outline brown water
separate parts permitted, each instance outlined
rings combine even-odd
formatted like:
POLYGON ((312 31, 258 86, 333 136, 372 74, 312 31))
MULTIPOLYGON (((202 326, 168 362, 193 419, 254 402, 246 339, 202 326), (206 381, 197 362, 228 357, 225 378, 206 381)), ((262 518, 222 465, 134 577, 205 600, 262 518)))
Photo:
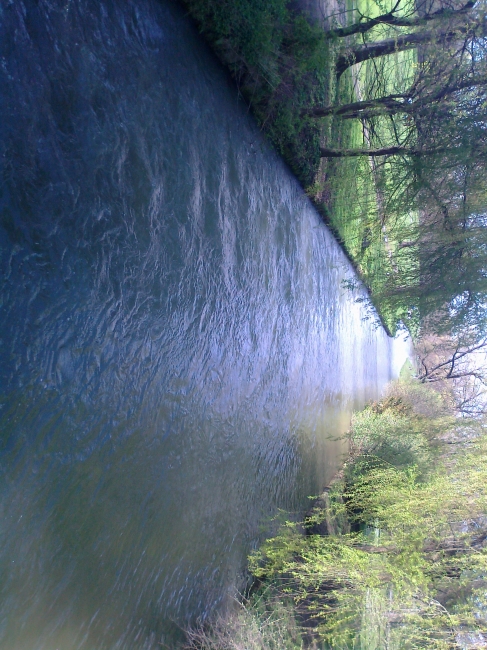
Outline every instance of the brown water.
POLYGON ((266 529, 268 518, 279 508, 302 510, 308 494, 316 492, 331 476, 338 461, 339 444, 329 439, 347 428, 351 409, 376 396, 401 363, 392 341, 367 316, 341 282, 353 274, 348 262, 290 173, 263 138, 233 86, 177 5, 167 0, 4 0, 0 6, 0 251, 1 277, 0 300, 0 649, 5 650, 103 650, 160 648, 180 626, 217 610, 244 580, 245 557, 266 529))

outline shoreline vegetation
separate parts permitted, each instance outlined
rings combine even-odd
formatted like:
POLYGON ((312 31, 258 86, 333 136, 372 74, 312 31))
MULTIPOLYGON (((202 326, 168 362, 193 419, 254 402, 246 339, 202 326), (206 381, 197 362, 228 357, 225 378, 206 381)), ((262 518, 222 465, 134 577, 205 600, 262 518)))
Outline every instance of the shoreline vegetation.
MULTIPOLYGON (((486 426, 487 370, 484 358, 487 347, 487 193, 485 187, 487 152, 487 25, 485 0, 339 0, 327 4, 329 15, 319 16, 319 0, 180 0, 231 74, 262 130, 283 157, 342 246, 364 284, 380 320, 390 335, 405 325, 413 337, 418 364, 415 377, 408 376, 391 385, 385 397, 354 416, 348 438, 350 453, 337 480, 318 498, 303 522, 287 522, 250 557, 253 589, 211 625, 189 630, 186 647, 191 650, 350 650, 445 650, 487 647, 487 441, 486 426)), ((356 281, 352 278, 344 284, 353 290, 356 281)))
POLYGON ((348 437, 350 452, 341 472, 319 498, 315 499, 303 522, 287 521, 250 557, 250 568, 255 580, 251 591, 210 626, 190 629, 185 649, 191 650, 298 650, 309 648, 324 650, 403 650, 421 648, 444 650, 484 647, 487 642, 486 610, 487 532, 487 436, 482 422, 456 418, 448 395, 440 393, 408 376, 391 384, 384 397, 354 415, 348 437))

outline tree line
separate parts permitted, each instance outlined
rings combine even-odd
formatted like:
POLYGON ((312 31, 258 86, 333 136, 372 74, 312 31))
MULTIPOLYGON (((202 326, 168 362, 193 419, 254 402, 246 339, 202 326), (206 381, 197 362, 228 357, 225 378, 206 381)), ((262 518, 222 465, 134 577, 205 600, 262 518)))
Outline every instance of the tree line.
POLYGON ((392 268, 401 269, 401 273, 391 273, 384 283, 381 299, 392 303, 402 301, 419 312, 422 324, 433 323, 437 334, 455 334, 460 341, 471 340, 473 331, 479 340, 486 334, 485 306, 487 302, 487 200, 485 179, 487 175, 487 22, 484 3, 471 1, 459 4, 441 2, 405 4, 406 0, 398 0, 391 10, 375 17, 362 16, 351 25, 329 29, 326 36, 335 42, 336 53, 334 69, 338 80, 352 66, 369 62, 368 75, 374 77, 369 96, 357 97, 350 101, 302 109, 302 115, 310 120, 331 119, 338 123, 350 120, 360 121, 367 136, 362 147, 321 146, 320 156, 331 159, 369 157, 374 160, 374 175, 381 201, 381 209, 390 224, 395 224, 397 245, 392 255, 392 268), (413 50, 414 64, 392 91, 386 77, 391 76, 391 65, 401 66, 398 53, 413 50), (419 215, 418 220, 401 220, 401 216, 413 212, 419 215), (369 38, 381 28, 381 39, 369 38), (389 60, 389 67, 378 63, 389 60))

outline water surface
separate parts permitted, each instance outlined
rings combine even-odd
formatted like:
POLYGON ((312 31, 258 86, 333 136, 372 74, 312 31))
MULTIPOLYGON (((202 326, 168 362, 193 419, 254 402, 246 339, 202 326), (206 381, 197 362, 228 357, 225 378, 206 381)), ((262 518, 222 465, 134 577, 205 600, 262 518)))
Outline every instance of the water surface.
POLYGON ((178 6, 167 0, 3 0, 0 11, 0 248, 1 252, 0 323, 0 647, 4 650, 99 650, 160 648, 174 629, 218 609, 242 582, 246 556, 276 508, 303 509, 308 494, 318 491, 334 472, 341 447, 328 439, 347 428, 351 408, 377 395, 394 371, 393 344, 341 284, 353 274, 348 262, 289 172, 263 138, 234 87, 178 6))

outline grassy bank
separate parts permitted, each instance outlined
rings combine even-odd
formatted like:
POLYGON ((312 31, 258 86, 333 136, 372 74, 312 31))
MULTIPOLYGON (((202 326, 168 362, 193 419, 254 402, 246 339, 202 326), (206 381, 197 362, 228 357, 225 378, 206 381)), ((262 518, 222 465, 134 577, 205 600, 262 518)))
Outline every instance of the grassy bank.
MULTIPOLYGON (((392 187, 398 185, 394 169, 387 159, 361 158, 333 159, 323 162, 324 173, 318 181, 328 185, 331 199, 329 213, 330 220, 359 273, 371 291, 372 298, 389 330, 394 331, 397 322, 404 321, 414 334, 418 325, 407 304, 400 300, 392 300, 386 288, 393 276, 398 276, 411 269, 400 267, 405 263, 397 253, 410 225, 417 222, 417 213, 403 213, 394 203, 392 187)), ((337 105, 400 92, 407 88, 413 75, 416 62, 416 51, 407 51, 365 62, 346 71, 335 88, 331 101, 337 105)), ((351 149, 367 147, 379 148, 394 140, 394 131, 399 126, 386 118, 372 123, 336 118, 329 118, 329 130, 323 143, 330 147, 351 149)), ((389 1, 378 3, 374 0, 356 0, 348 4, 356 10, 348 14, 348 22, 355 15, 373 17, 392 8, 396 3, 389 1)), ((361 39, 367 42, 377 41, 387 36, 383 26, 376 26, 361 39)), ((410 256, 405 264, 412 263, 410 256)), ((340 44, 334 44, 337 51, 340 44)))
POLYGON ((384 399, 354 416, 349 436, 350 454, 339 477, 319 499, 301 524, 289 522, 250 559, 253 573, 261 581, 259 589, 212 628, 194 631, 189 647, 211 650, 295 649, 309 647, 332 649, 383 650, 468 648, 487 638, 485 574, 487 570, 487 485, 486 436, 483 423, 453 418, 447 398, 410 379, 392 385, 384 399))
MULTIPOLYGON (((344 44, 326 37, 322 26, 311 23, 301 14, 291 10, 287 0, 184 0, 184 4, 203 34, 234 78, 241 94, 252 110, 263 131, 290 166, 326 222, 332 229, 371 293, 371 297, 389 331, 393 332, 399 319, 408 320, 408 306, 399 300, 392 303, 385 298, 383 289, 394 270, 392 252, 395 248, 396 233, 392 223, 387 223, 381 211, 378 178, 368 157, 333 161, 320 158, 320 146, 351 147, 364 145, 364 132, 359 121, 328 117, 317 120, 303 115, 303 109, 357 99, 357 88, 363 97, 372 96, 377 89, 370 82, 370 66, 364 63, 359 70, 347 70, 342 76, 338 85, 334 71, 334 62, 339 48, 344 44)), ((372 15, 380 9, 368 6, 368 0, 361 0, 360 10, 372 15)), ((409 54, 403 58, 400 73, 406 78, 405 71, 412 62, 409 54)), ((369 38, 375 38, 377 30, 372 30, 369 38)), ((349 11, 347 20, 352 20, 354 13, 349 11)))

